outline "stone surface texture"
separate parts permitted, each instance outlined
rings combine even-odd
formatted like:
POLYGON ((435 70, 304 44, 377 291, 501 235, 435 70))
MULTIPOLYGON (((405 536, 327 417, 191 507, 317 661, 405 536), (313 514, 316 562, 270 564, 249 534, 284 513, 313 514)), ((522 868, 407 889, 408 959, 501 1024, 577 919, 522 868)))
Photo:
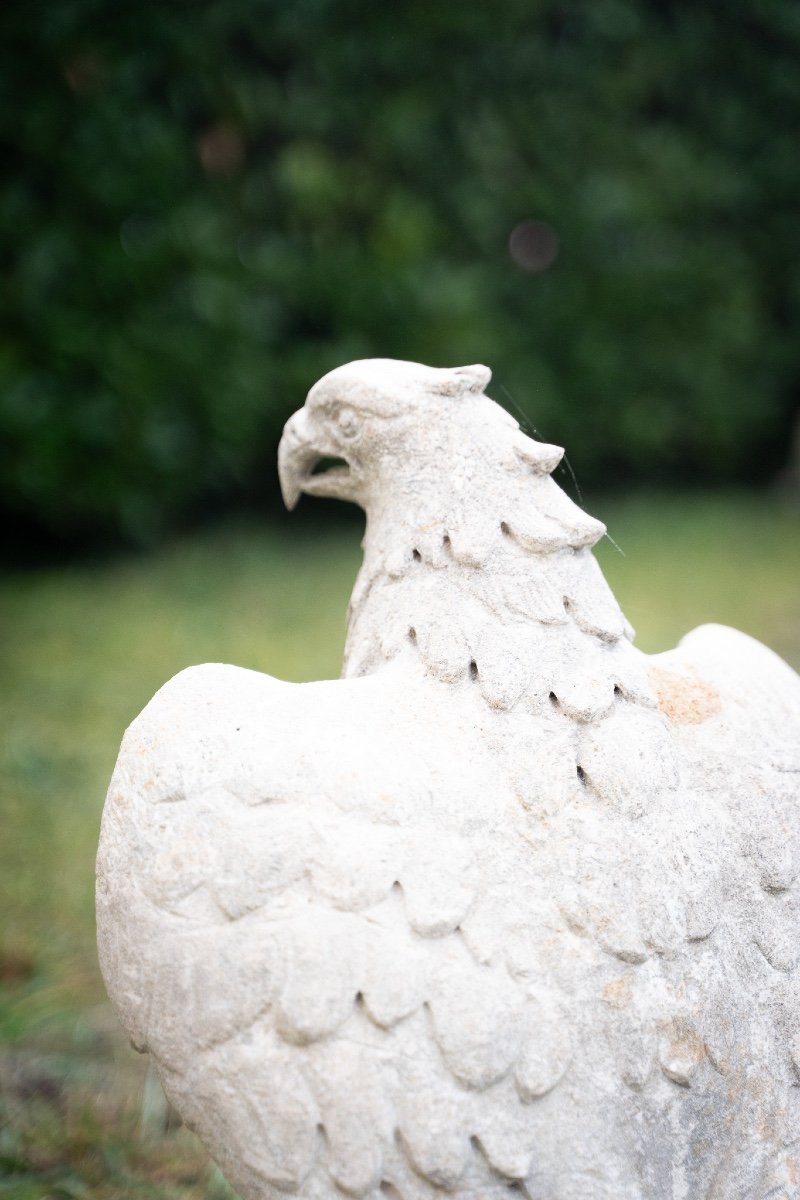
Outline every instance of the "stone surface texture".
POLYGON ((761 1200, 800 1197, 800 679, 768 649, 730 628, 702 626, 666 654, 642 655, 591 551, 605 528, 574 505, 549 477, 562 451, 531 440, 483 393, 491 374, 482 365, 444 371, 385 359, 343 366, 320 381, 285 429, 278 467, 289 506, 304 492, 356 501, 367 513, 363 564, 352 598, 343 680, 295 685, 226 664, 194 667, 166 683, 126 733, 106 802, 98 861, 97 905, 100 958, 109 994, 136 1048, 150 1052, 168 1096, 245 1200, 497 1198, 516 1193, 534 1200, 761 1200), (344 465, 313 474, 322 457, 340 458, 344 465))

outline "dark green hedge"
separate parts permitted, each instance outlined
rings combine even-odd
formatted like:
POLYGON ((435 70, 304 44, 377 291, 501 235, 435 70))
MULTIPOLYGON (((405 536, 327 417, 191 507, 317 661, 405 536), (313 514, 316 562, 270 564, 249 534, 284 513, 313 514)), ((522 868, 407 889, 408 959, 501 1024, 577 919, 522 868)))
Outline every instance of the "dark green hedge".
POLYGON ((548 440, 566 442, 584 480, 601 483, 657 478, 735 481, 766 477, 780 466, 797 400, 800 8, 791 0, 744 5, 688 0, 671 4, 609 0, 575 3, 342 0, 50 0, 4 7, 0 17, 0 142, 6 183, 0 196, 4 275, 0 353, 0 506, 7 516, 66 535, 120 533, 145 540, 202 505, 256 495, 271 476, 279 427, 321 372, 356 356, 386 355, 446 364, 485 360, 495 369, 495 398, 512 398, 548 440))

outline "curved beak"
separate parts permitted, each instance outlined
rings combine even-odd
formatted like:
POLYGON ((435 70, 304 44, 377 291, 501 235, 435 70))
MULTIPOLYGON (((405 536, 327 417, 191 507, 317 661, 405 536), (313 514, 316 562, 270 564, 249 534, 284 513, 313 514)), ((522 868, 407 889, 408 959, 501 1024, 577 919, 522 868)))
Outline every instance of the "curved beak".
POLYGON ((350 465, 341 458, 341 450, 336 446, 325 444, 326 439, 319 434, 304 407, 294 414, 285 425, 278 451, 278 473, 284 503, 290 511, 295 508, 302 493, 346 499, 351 499, 350 465), (313 472, 322 459, 338 459, 338 465, 334 465, 318 474, 313 472))
POLYGON ((305 409, 300 409, 286 423, 278 450, 278 472, 282 496, 287 509, 291 511, 296 507, 303 489, 303 483, 312 470, 320 455, 314 448, 307 429, 308 421, 305 409))

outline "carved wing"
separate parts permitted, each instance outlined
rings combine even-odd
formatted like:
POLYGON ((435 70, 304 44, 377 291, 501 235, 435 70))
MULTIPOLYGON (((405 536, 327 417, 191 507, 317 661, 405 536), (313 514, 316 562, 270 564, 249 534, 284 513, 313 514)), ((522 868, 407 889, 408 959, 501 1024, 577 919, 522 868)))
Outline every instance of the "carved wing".
POLYGON ((554 879, 569 927, 619 961, 615 979, 606 979, 593 1017, 594 1035, 607 1037, 612 1050, 612 1070, 628 1087, 617 1099, 640 1125, 642 1151, 656 1170, 640 1167, 646 1195, 673 1196, 671 1175, 682 1172, 691 1196, 765 1197, 794 1195, 798 1179, 800 983, 800 679, 769 650, 736 631, 706 626, 685 638, 678 650, 649 659, 649 672, 660 706, 657 714, 620 701, 612 715, 580 733, 576 758, 583 768, 584 799, 561 809, 547 834, 551 845, 572 843, 572 858, 564 864, 568 887, 554 879), (685 1153, 674 1130, 665 1144, 657 1124, 681 1106, 685 1153), (574 823, 572 837, 557 828, 570 815, 574 823))
POLYGON ((422 713, 385 679, 296 686, 233 668, 204 666, 181 675, 160 692, 127 734, 107 803, 98 864, 98 923, 102 967, 111 994, 136 1046, 151 1051, 171 1101, 200 1134, 244 1197, 272 1197, 298 1188, 303 1196, 431 1196, 439 1186, 461 1194, 502 1195, 509 1183, 529 1177, 539 1121, 530 1117, 563 1076, 573 1049, 570 1020, 552 983, 479 946, 461 925, 478 903, 484 919, 506 904, 515 872, 531 873, 509 836, 524 813, 489 764, 470 754, 469 742, 428 687, 418 692, 422 713), (427 717, 438 737, 418 736, 427 717))
POLYGON ((296 687, 230 667, 203 667, 184 674, 163 689, 129 731, 109 793, 98 865, 98 920, 103 974, 134 1043, 152 1052, 169 1097, 200 1134, 243 1197, 365 1197, 504 1196, 515 1186, 534 1200, 671 1198, 686 1161, 691 1195, 704 1196, 730 1175, 729 1197, 789 1195, 797 1125, 798 987, 795 782, 791 763, 754 756, 752 773, 706 754, 716 735, 619 698, 613 714, 591 725, 515 711, 478 738, 470 691, 402 675, 296 687), (695 1140, 717 1120, 720 1137, 695 1140), (720 1162, 719 1144, 736 1146, 720 1162))

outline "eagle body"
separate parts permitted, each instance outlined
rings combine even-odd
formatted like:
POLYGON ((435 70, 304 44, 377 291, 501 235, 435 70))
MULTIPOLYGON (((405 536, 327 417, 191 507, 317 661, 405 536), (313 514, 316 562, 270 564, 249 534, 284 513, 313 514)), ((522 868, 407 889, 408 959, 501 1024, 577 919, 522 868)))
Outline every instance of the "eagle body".
POLYGON ((368 512, 363 565, 352 597, 343 679, 297 686, 225 664, 190 668, 166 684, 127 731, 106 801, 98 860, 97 909, 101 964, 111 999, 136 1048, 150 1052, 169 1099, 204 1142, 244 1200, 434 1199, 623 1200, 772 1200, 800 1195, 800 679, 769 650, 734 630, 703 626, 662 656, 642 655, 590 549, 605 529, 570 502, 549 476, 561 452, 526 438, 512 419, 485 396, 486 367, 444 370, 371 359, 326 375, 286 427, 278 463, 287 504, 303 491, 355 500, 368 512), (322 456, 344 463, 318 476, 312 469, 322 456))

